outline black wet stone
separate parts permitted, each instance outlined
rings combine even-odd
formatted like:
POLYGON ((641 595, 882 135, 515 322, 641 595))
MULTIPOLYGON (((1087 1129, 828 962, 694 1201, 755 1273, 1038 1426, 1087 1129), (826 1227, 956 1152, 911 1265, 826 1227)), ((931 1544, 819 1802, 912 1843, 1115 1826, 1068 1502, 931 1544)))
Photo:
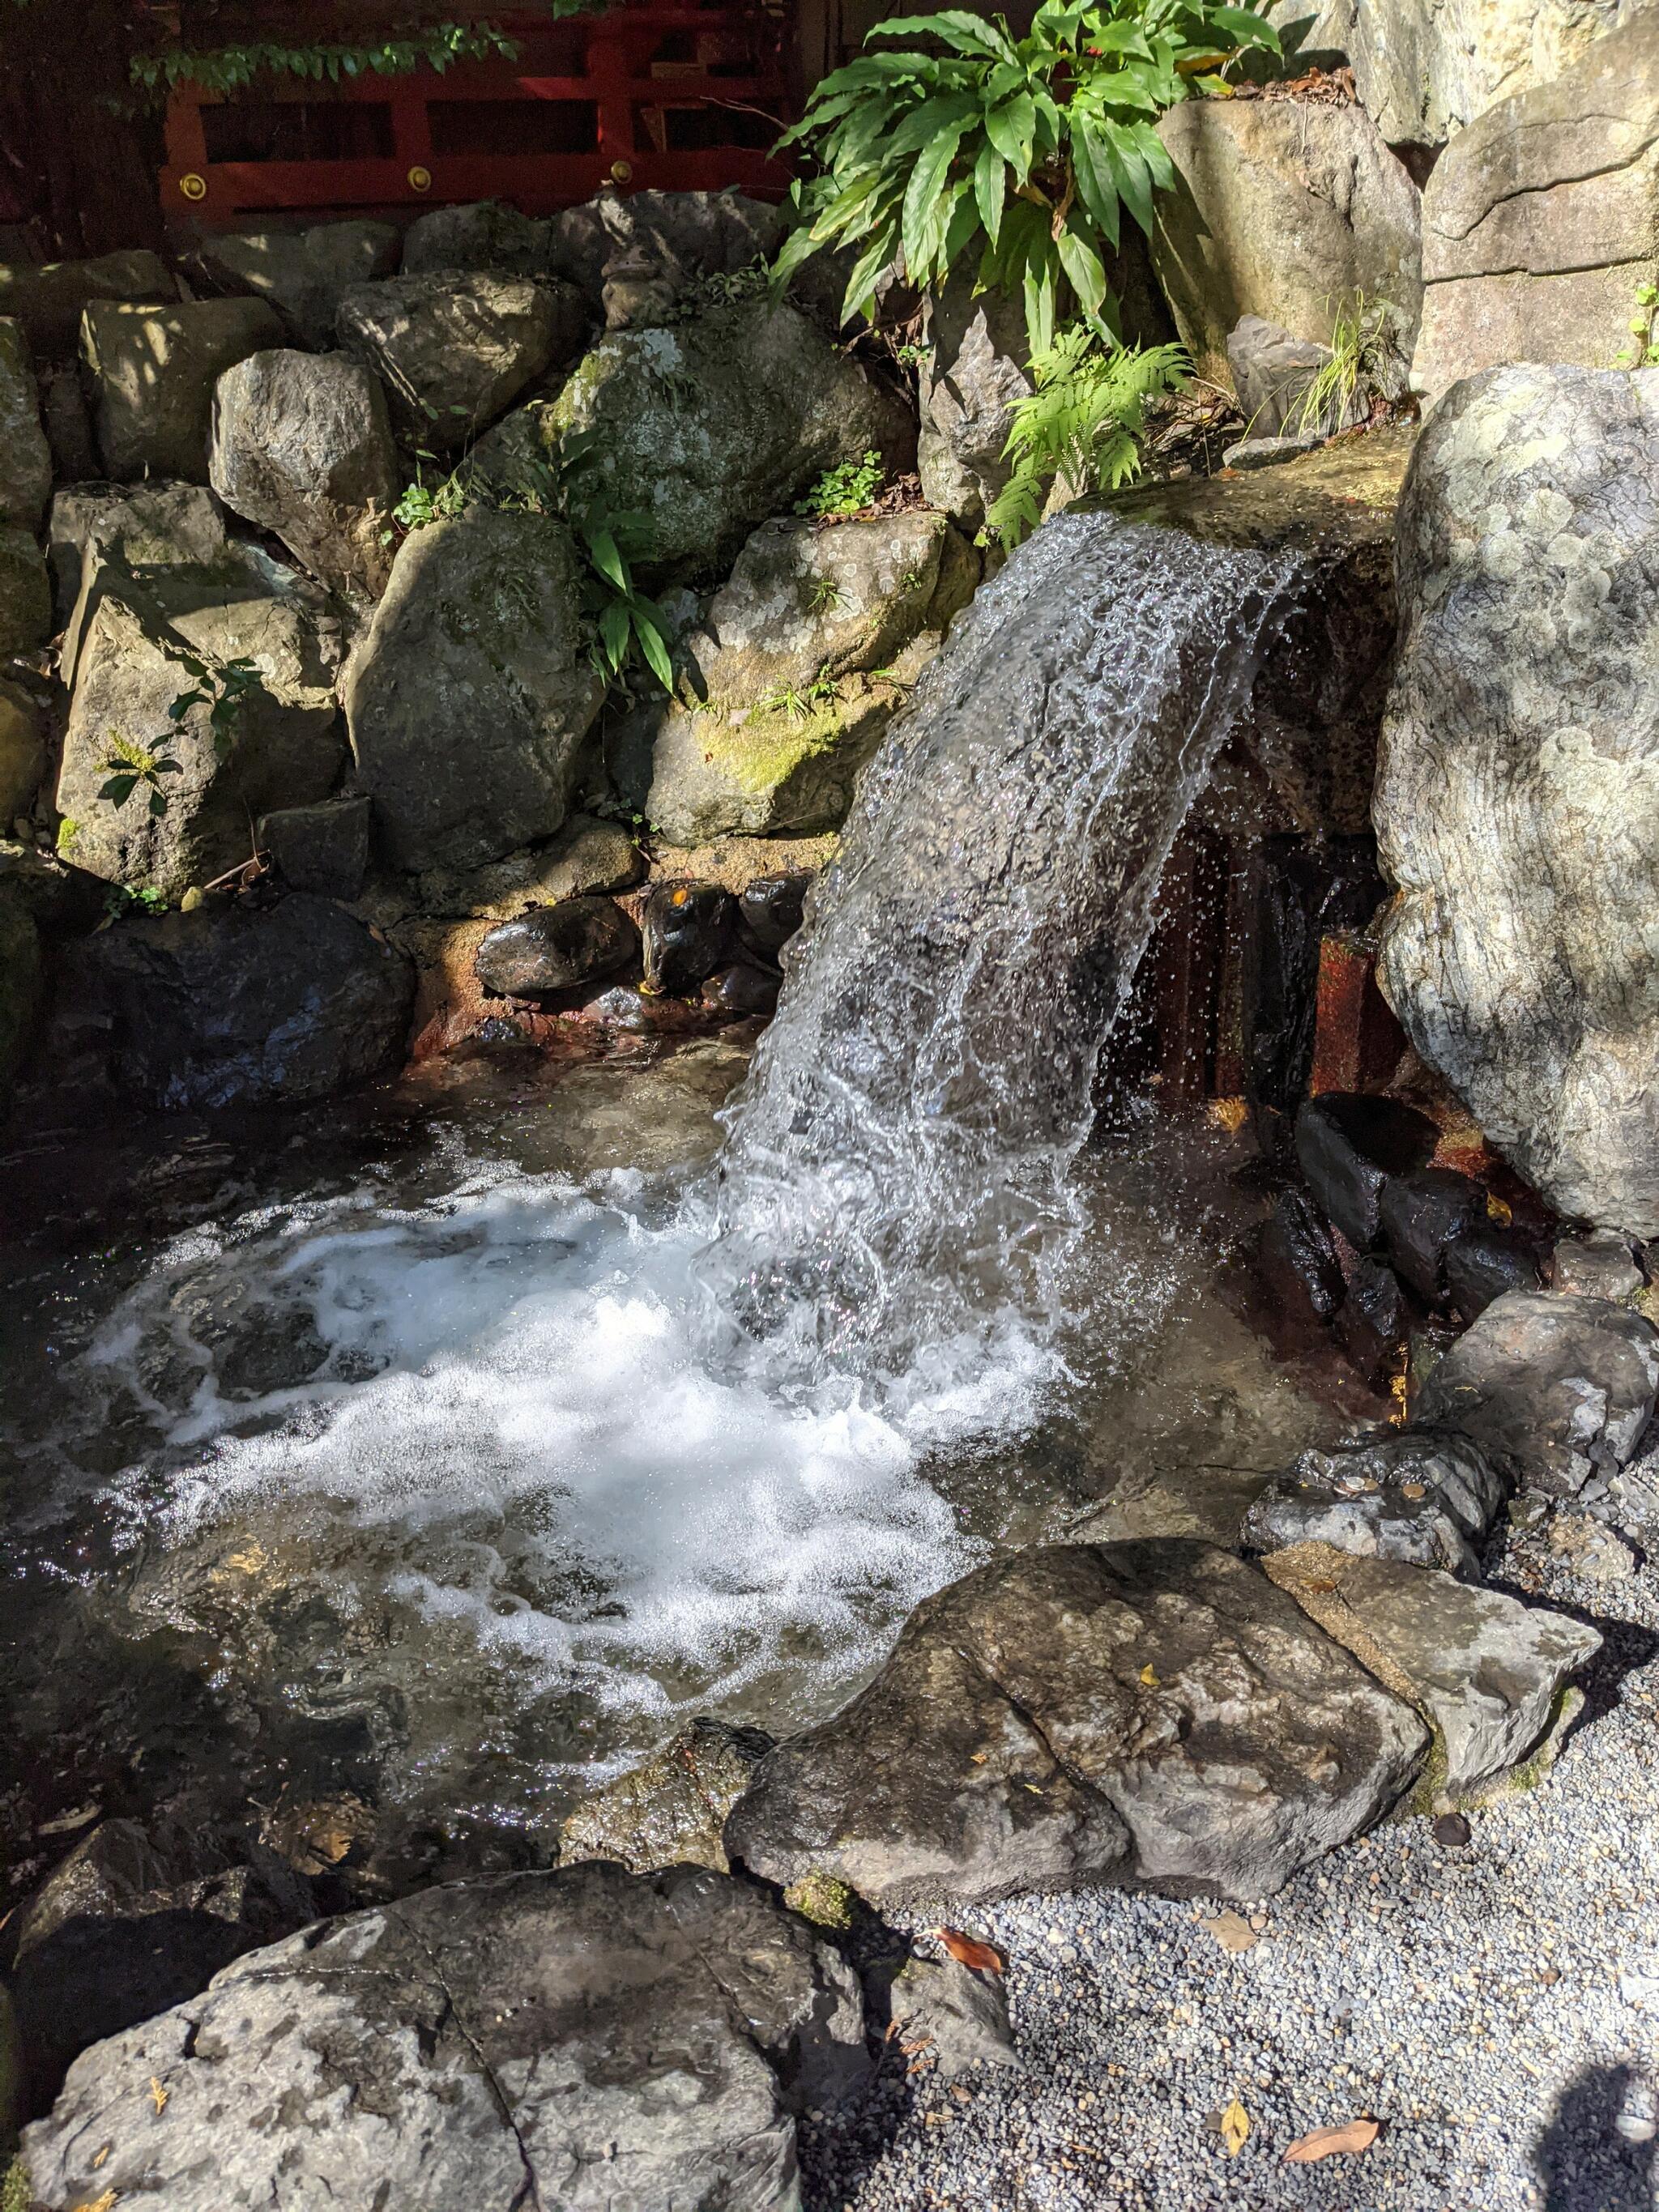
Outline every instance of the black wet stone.
POLYGON ((1297 1158, 1314 1197, 1348 1242, 1361 1252, 1376 1249, 1382 1238, 1381 1202, 1384 1184, 1392 1177, 1408 1175, 1426 1166, 1439 1140, 1435 1123, 1417 1110, 1391 1099, 1346 1093, 1327 1093, 1304 1103, 1297 1116, 1295 1140, 1297 1158))
POLYGON ((804 897, 814 878, 808 871, 785 871, 755 878, 738 896, 738 913, 743 935, 757 950, 773 955, 802 927, 804 897))
POLYGON ((711 1012, 731 1017, 769 1016, 775 1009, 781 987, 779 976, 744 963, 719 970, 704 982, 701 994, 702 1004, 711 1012))
POLYGON ((719 884, 683 882, 659 885, 647 898, 641 924, 646 988, 652 993, 678 994, 691 991, 729 963, 735 946, 736 901, 719 884))
POLYGON ((629 917, 610 897, 595 895, 571 898, 501 925, 483 940, 475 959, 475 972, 481 987, 495 995, 534 998, 575 987, 613 970, 638 956, 641 934, 629 917))
POLYGON ((1346 1285, 1328 1227, 1311 1198, 1304 1191, 1293 1189, 1281 1193, 1262 1231, 1258 1251, 1258 1268, 1267 1290, 1283 1310, 1324 1323, 1332 1321, 1344 1301, 1346 1285))
POLYGON ((1367 1382, 1380 1382, 1394 1364, 1409 1334, 1413 1315, 1403 1286, 1390 1268, 1379 1261, 1364 1257, 1358 1261, 1349 1280, 1348 1295, 1337 1317, 1338 1332, 1354 1366, 1367 1382))
POLYGON ((1511 1291, 1533 1291, 1538 1287, 1537 1244, 1515 1230, 1478 1225, 1450 1244, 1445 1255, 1447 1285, 1451 1301, 1466 1322, 1474 1322, 1497 1298, 1511 1291))
POLYGON ((1468 1178, 1449 1169, 1426 1167, 1407 1175, 1389 1177, 1382 1188, 1379 1207, 1380 1224, 1389 1260, 1398 1273, 1429 1303, 1439 1304, 1447 1293, 1446 1258, 1449 1246, 1474 1229, 1485 1217, 1484 1196, 1479 1187, 1468 1178))

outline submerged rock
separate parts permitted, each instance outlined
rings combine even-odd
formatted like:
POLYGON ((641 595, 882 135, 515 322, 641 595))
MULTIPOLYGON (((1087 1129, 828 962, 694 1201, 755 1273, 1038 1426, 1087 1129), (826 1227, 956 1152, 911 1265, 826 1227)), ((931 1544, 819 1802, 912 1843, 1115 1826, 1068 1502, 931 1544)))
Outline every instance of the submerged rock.
POLYGON ((507 2212, 532 2203, 573 2212, 690 2205, 780 2212, 798 2202, 793 2111, 834 2103, 865 2070, 862 2008, 851 1971, 809 1928, 751 1886, 691 1868, 647 1880, 599 1864, 454 1884, 315 1928, 234 1965, 201 1997, 95 2047, 76 2063, 52 2117, 26 2131, 23 2155, 46 2212, 65 2212, 107 2191, 136 2204, 152 2196, 173 2212, 214 2212, 235 2201, 446 2207, 507 2212))
POLYGON ((1559 1498, 1592 1496, 1630 1459, 1653 1413, 1659 1381, 1659 1332, 1641 1315, 1601 1299, 1557 1293, 1514 1291, 1494 1301, 1434 1368, 1419 1398, 1417 1413, 1421 1424, 1456 1430, 1474 1441, 1501 1474, 1516 1485, 1559 1498))
POLYGON ((1434 1728, 1437 1745, 1427 1778, 1435 1809, 1478 1796, 1536 1753, 1556 1723, 1569 1679, 1601 1648, 1598 1632, 1566 1616, 1397 1560, 1356 1558, 1323 1544, 1311 1544, 1270 1559, 1267 1571, 1324 1628, 1382 1680, 1419 1707, 1434 1728))
POLYGON ((641 939, 637 927, 611 898, 597 895, 571 898, 506 923, 491 931, 479 947, 475 963, 478 981, 486 991, 503 996, 532 998, 569 989, 615 969, 638 957, 641 939))
POLYGON ((1255 1899, 1277 1891, 1294 1870, 1366 1826, 1410 1784, 1429 1739, 1419 1719, 1321 1632, 1255 1569, 1209 1544, 1174 1539, 1030 1549, 980 1570, 917 1607, 875 1681, 830 1721, 779 1746, 728 1818, 725 1841, 732 1858, 782 1884, 817 1869, 839 1876, 878 1905, 949 1897, 974 1900, 1093 1881, 1255 1899))
POLYGON ((773 1747, 774 1739, 759 1730, 699 1718, 651 1760, 617 1778, 564 1821, 559 1854, 562 1865, 590 1859, 614 1860, 641 1874, 684 1863, 700 1865, 724 1874, 729 1869, 721 1835, 725 1816, 749 1785, 758 1761, 773 1747))

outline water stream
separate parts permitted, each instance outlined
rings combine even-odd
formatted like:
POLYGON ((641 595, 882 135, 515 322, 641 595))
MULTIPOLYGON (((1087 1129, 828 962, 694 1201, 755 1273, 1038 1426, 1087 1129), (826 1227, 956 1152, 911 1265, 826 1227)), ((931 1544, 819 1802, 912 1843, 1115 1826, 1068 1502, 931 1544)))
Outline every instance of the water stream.
POLYGON ((282 1126, 173 1214, 137 1194, 168 1187, 164 1158, 136 1175, 106 1246, 27 1242, 7 1260, 3 1433, 11 1542, 6 1630, 27 1744, 75 1743, 69 1790, 118 1757, 160 1790, 204 1729, 252 1789, 367 1795, 416 1817, 544 1831, 583 1783, 661 1740, 678 1716, 712 1709, 781 1726, 822 1710, 879 1658, 907 1609, 997 1543, 1030 1540, 1110 1485, 1127 1458, 1184 1450, 1277 1464, 1319 1419, 1213 1294, 1217 1258, 1252 1217, 1229 1188, 1224 1139, 1134 1123, 1085 1155, 1096 1064, 1146 944, 1158 871, 1249 684, 1260 641, 1295 582, 1286 564, 1095 516, 1048 525, 979 597, 873 764, 715 1154, 714 1109, 744 1068, 730 1042, 566 1067, 483 1053, 282 1126), (112 1718, 114 1676, 147 1684, 112 1718))

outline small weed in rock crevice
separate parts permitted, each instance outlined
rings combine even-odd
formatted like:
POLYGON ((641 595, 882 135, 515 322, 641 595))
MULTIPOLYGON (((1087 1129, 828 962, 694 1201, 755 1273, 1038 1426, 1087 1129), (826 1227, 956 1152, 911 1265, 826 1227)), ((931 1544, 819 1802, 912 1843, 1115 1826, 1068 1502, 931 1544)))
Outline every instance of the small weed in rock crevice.
POLYGON ((825 470, 796 507, 797 514, 824 520, 851 518, 869 507, 883 488, 884 473, 879 452, 867 448, 858 463, 849 462, 825 470))

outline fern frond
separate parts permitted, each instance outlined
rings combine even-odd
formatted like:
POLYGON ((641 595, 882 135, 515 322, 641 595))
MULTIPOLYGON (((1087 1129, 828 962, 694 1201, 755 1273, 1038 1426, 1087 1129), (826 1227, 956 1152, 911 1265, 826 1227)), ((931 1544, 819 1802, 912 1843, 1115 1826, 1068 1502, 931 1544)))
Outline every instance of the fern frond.
POLYGON ((988 510, 987 530, 1011 548, 1036 526, 1048 490, 1061 477, 1079 488, 1117 489, 1139 471, 1139 441, 1147 400, 1182 388, 1191 375, 1188 356, 1180 345, 1103 350, 1091 329, 1077 325, 1059 333, 1052 347, 1032 359, 1035 391, 1014 404, 1003 456, 1015 465, 1009 483, 988 510))

